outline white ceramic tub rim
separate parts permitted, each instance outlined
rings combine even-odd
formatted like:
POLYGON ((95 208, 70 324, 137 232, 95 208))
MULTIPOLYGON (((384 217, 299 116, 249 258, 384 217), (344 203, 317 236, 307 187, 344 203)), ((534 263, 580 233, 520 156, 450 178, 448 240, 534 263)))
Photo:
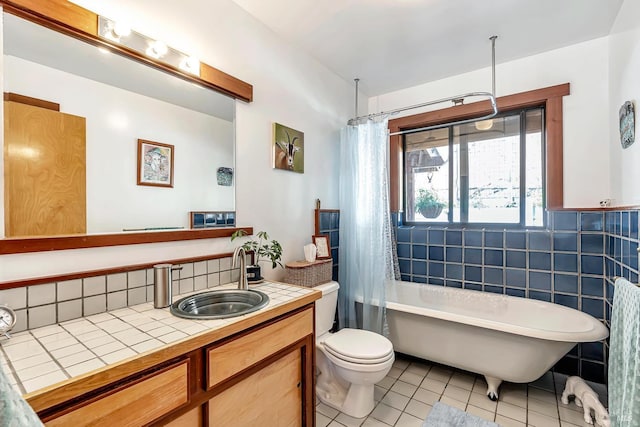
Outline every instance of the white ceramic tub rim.
MULTIPOLYGON (((542 301, 492 293, 411 282, 397 281, 389 281, 387 285, 387 298, 386 305, 387 309, 396 310, 489 329, 501 331, 508 333, 553 341, 572 342, 589 342, 600 341, 608 336, 608 329, 598 320, 586 313, 557 304, 542 301), (399 302, 390 299, 396 292, 388 287, 426 287, 422 290, 443 292, 456 295, 478 298, 480 304, 483 298, 499 298, 507 303, 525 304, 544 309, 556 310, 564 315, 573 317, 586 327, 579 330, 566 331, 561 329, 561 324, 555 330, 525 326, 476 316, 472 312, 465 314, 447 311, 446 306, 441 309, 431 308, 399 302)), ((420 303, 420 300, 411 302, 420 303)))

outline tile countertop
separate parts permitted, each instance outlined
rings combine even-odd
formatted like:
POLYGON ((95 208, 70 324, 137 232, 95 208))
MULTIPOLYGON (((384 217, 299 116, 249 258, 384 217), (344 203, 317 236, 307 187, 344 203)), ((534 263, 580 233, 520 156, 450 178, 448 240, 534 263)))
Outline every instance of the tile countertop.
MULTIPOLYGON (((114 364, 141 354, 147 354, 159 349, 169 347, 175 343, 242 320, 312 293, 312 289, 279 283, 266 282, 252 287, 269 295, 270 300, 267 308, 246 315, 226 319, 206 320, 191 320, 173 316, 168 309, 153 309, 153 303, 146 303, 14 334, 10 339, 0 339, 0 365, 14 388, 21 394, 31 393, 56 383, 114 364)), ((238 286, 233 284, 210 289, 234 289, 238 286)))

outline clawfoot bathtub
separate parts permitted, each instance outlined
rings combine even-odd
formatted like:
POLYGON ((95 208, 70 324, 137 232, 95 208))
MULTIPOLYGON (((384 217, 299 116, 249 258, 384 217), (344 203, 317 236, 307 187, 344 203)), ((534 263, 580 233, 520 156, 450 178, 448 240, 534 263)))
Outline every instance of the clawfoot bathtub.
POLYGON ((408 282, 392 281, 387 284, 387 315, 390 337, 396 351, 483 375, 488 383, 487 394, 492 400, 497 400, 499 387, 502 381, 525 383, 538 379, 568 352, 576 343, 598 341, 608 337, 608 330, 600 321, 585 313, 559 305, 535 300, 483 292, 408 282))

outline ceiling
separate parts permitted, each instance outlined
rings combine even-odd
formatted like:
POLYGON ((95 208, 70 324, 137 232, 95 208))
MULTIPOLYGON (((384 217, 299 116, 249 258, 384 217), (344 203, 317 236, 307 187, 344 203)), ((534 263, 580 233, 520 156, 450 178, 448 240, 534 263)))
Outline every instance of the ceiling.
POLYGON ((285 39, 297 45, 346 80, 361 79, 360 88, 366 95, 373 96, 489 66, 491 62, 491 49, 490 36, 498 35, 496 46, 496 61, 500 63, 608 35, 623 0, 358 0, 232 0, 285 39))

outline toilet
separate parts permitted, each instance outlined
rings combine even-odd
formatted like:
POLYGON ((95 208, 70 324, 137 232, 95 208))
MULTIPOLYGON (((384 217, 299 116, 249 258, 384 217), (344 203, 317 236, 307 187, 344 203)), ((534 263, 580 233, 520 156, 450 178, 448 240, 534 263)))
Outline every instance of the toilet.
POLYGON ((315 302, 316 315, 316 395, 321 402, 352 417, 361 418, 369 414, 375 406, 374 395, 374 385, 385 377, 390 370, 395 358, 392 343, 383 336, 369 331, 346 328, 334 333, 329 332, 333 325, 339 286, 338 282, 330 282, 313 288, 322 291, 323 297, 315 302))

